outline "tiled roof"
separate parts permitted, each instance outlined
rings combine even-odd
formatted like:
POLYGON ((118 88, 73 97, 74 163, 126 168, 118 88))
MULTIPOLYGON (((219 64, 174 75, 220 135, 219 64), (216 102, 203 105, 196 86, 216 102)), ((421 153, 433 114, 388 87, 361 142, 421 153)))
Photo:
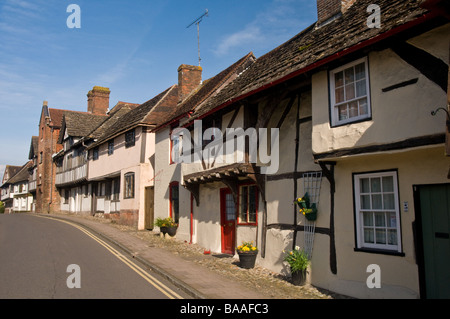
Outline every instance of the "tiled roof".
MULTIPOLYGON (((83 137, 87 135, 96 127, 102 122, 106 119, 107 115, 95 115, 91 113, 72 111, 64 111, 63 120, 62 124, 66 131, 69 136, 78 137, 83 137)), ((61 130, 61 134, 65 134, 64 130, 61 130)))
POLYGON ((338 53, 343 53, 352 47, 414 20, 428 12, 420 7, 422 0, 379 0, 375 3, 380 6, 382 13, 382 23, 380 29, 367 27, 367 20, 370 14, 366 11, 368 7, 374 0, 357 0, 341 17, 328 24, 317 29, 315 24, 304 30, 288 41, 266 54, 257 59, 255 63, 245 72, 213 98, 208 101, 206 105, 192 116, 192 120, 199 117, 216 108, 257 92, 262 89, 273 85, 288 78, 293 74, 315 68, 321 61, 338 53))
POLYGON ((251 64, 254 62, 255 58, 252 52, 250 52, 235 63, 213 77, 205 81, 196 89, 192 92, 182 101, 177 104, 172 106, 163 112, 159 112, 156 107, 150 114, 149 116, 159 120, 154 122, 155 126, 155 130, 169 124, 170 122, 199 108, 210 98, 216 94, 228 83, 233 80, 251 64))
POLYGON ((18 169, 15 175, 11 177, 8 181, 9 184, 13 184, 21 182, 26 181, 29 179, 29 175, 30 175, 28 170, 33 164, 33 162, 31 160, 24 165, 18 169))
POLYGON ((211 78, 204 81, 200 87, 189 95, 186 99, 177 105, 176 109, 166 115, 159 123, 163 124, 172 119, 174 119, 182 115, 199 108, 208 98, 218 93, 222 86, 236 77, 255 61, 255 57, 251 51, 232 65, 211 78))
POLYGON ((30 144, 30 148, 29 155, 28 159, 33 159, 33 157, 38 155, 38 149, 39 137, 37 136, 32 136, 31 142, 30 144))
MULTIPOLYGON (((128 111, 123 113, 119 111, 113 119, 114 122, 104 121, 107 126, 100 128, 101 131, 91 133, 96 136, 97 141, 89 146, 90 149, 106 141, 115 136, 133 128, 139 125, 153 125, 159 122, 158 116, 149 115, 152 110, 157 106, 159 112, 164 113, 167 109, 171 109, 176 101, 172 99, 178 96, 176 84, 150 100, 128 111)), ((156 111, 154 115, 159 114, 156 111)))
POLYGON ((116 125, 118 120, 127 113, 138 106, 138 104, 127 103, 123 102, 119 102, 110 112, 108 117, 90 132, 87 135, 88 137, 96 139, 101 139, 106 138, 106 134, 114 129, 116 125))
POLYGON ((3 184, 9 183, 8 182, 21 168, 21 166, 18 166, 6 165, 2 179, 3 184), (4 177, 8 176, 8 178, 7 179, 4 177))
POLYGON ((59 128, 60 128, 62 124, 62 120, 65 110, 48 108, 50 109, 48 109, 51 122, 52 126, 59 128))

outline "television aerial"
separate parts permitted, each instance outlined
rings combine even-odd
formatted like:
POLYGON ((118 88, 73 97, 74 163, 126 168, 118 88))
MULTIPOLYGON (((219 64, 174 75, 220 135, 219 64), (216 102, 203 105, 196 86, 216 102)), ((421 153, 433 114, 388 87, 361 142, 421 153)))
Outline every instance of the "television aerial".
POLYGON ((198 53, 199 67, 201 64, 200 47, 200 38, 199 25, 201 21, 202 23, 203 18, 208 16, 209 11, 206 8, 205 13, 195 20, 190 24, 186 27, 188 28, 195 24, 197 25, 197 30, 198 48, 198 53))

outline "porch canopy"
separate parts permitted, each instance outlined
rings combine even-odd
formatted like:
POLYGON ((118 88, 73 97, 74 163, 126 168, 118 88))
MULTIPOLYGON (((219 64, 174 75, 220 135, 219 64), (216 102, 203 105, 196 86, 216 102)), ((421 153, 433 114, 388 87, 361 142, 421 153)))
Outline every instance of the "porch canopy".
POLYGON ((254 182, 257 186, 262 198, 265 199, 264 184, 264 178, 260 173, 260 169, 255 164, 247 163, 235 163, 233 164, 227 165, 203 171, 185 175, 183 176, 184 182, 184 187, 190 191, 195 198, 197 206, 199 206, 199 194, 200 184, 203 184, 215 182, 222 182, 231 190, 235 203, 237 203, 238 195, 238 187, 240 182, 249 180, 254 182))

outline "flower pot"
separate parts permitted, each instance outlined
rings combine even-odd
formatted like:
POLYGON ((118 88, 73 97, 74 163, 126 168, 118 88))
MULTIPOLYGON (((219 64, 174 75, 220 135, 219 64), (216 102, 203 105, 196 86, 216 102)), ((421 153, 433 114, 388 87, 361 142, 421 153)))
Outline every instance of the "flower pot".
POLYGON ((292 273, 292 284, 296 285, 297 286, 301 286, 305 284, 306 280, 306 270, 302 270, 304 271, 297 271, 292 273))
POLYGON ((315 221, 317 218, 317 211, 313 212, 305 214, 305 218, 310 221, 315 221))
POLYGON ((178 228, 174 226, 172 227, 167 227, 167 233, 169 236, 174 237, 176 233, 177 229, 178 228))
POLYGON ((160 227, 160 232, 165 236, 166 233, 168 233, 168 227, 166 227, 162 226, 164 227, 160 227))
POLYGON ((238 252, 240 263, 240 267, 245 269, 249 269, 254 268, 257 255, 258 252, 256 251, 252 251, 248 252, 238 252))

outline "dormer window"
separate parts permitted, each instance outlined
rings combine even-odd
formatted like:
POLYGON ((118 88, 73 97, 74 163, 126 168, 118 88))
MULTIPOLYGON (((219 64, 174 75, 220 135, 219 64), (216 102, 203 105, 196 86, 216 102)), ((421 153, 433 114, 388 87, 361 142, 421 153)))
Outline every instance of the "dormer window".
POLYGON ((337 126, 359 121, 367 119, 371 117, 370 97, 369 86, 369 76, 367 58, 363 58, 338 68, 330 72, 331 116, 332 126, 337 126))

